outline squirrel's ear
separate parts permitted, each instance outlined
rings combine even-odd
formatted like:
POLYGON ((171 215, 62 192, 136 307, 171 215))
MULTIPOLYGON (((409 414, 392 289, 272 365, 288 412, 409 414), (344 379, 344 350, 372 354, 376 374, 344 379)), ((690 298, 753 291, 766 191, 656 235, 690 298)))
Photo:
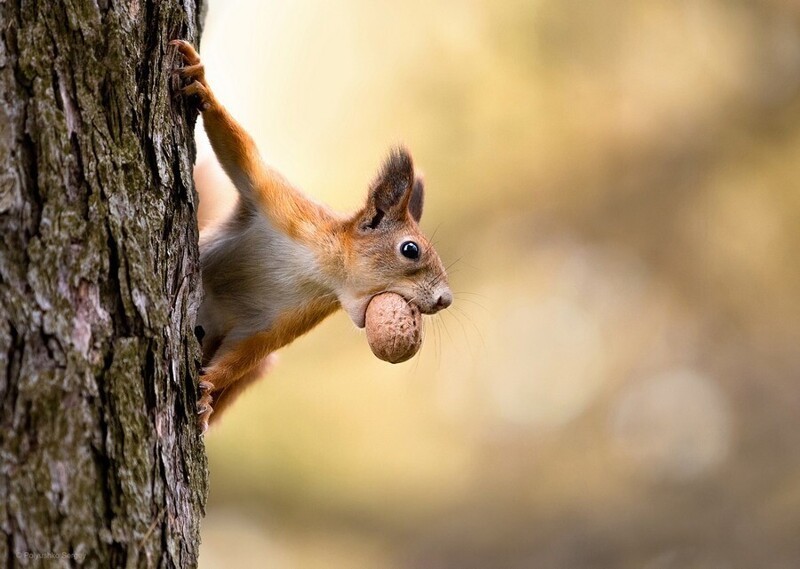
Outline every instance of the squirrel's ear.
POLYGON ((422 177, 418 176, 415 179, 410 197, 408 203, 408 211, 411 216, 416 222, 420 221, 423 209, 424 195, 424 181, 422 177))
POLYGON ((362 226, 374 229, 384 216, 393 216, 402 212, 401 208, 406 207, 414 186, 414 172, 413 163, 410 155, 406 149, 401 147, 392 151, 371 186, 366 206, 364 210, 364 219, 362 226))

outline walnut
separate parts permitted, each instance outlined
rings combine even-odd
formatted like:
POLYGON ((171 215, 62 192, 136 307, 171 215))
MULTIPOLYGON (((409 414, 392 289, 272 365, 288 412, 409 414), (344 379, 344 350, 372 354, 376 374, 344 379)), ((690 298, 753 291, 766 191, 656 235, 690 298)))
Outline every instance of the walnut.
POLYGON ((413 357, 418 351, 422 342, 422 316, 418 307, 407 301, 401 296, 394 293, 383 293, 373 297, 367 308, 366 315, 366 334, 371 349, 375 356, 382 360, 392 363, 401 363, 413 357))

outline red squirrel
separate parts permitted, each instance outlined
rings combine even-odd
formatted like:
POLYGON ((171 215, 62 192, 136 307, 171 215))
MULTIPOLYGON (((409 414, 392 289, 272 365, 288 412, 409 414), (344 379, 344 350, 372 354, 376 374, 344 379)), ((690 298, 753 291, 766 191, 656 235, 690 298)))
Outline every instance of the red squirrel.
POLYGON ((276 171, 263 162, 251 137, 217 100, 205 79, 203 63, 190 42, 173 40, 186 65, 176 71, 185 82, 181 94, 198 104, 209 140, 220 164, 237 189, 239 197, 237 208, 219 229, 200 234, 200 255, 204 295, 197 321, 204 333, 202 338, 203 366, 197 414, 204 433, 213 414, 214 422, 244 388, 264 375, 274 352, 304 334, 341 306, 357 327, 364 328, 366 308, 373 296, 383 292, 395 292, 427 314, 433 314, 453 303, 446 272, 441 260, 418 226, 423 207, 424 183, 415 173, 411 156, 404 147, 392 151, 371 186, 363 209, 345 217, 308 198, 276 171))

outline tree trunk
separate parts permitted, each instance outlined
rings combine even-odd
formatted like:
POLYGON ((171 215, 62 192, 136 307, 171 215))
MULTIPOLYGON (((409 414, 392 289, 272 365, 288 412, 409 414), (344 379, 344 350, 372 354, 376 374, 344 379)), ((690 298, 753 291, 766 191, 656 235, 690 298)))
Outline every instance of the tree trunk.
POLYGON ((196 0, 69 1, 7 0, 0 2, 0 224, 0 449, 0 562, 10 566, 183 567, 196 565, 207 481, 204 447, 195 424, 196 378, 200 352, 192 330, 200 292, 196 219, 197 200, 192 180, 194 115, 172 96, 171 71, 178 63, 170 38, 198 39, 200 18, 196 0))

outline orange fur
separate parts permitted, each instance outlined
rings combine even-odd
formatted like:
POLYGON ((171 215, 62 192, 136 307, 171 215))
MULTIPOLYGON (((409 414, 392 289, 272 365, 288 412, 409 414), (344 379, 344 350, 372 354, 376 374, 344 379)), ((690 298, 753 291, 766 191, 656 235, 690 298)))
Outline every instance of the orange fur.
POLYGON ((259 362, 252 370, 241 376, 238 380, 231 384, 225 389, 217 390, 213 398, 213 405, 212 424, 214 421, 214 417, 219 418, 222 414, 234 401, 240 395, 257 381, 266 375, 273 366, 276 354, 272 353, 259 362))
POLYGON ((281 315, 270 329, 258 333, 236 343, 221 353, 210 362, 208 370, 213 376, 215 390, 223 390, 259 365, 261 361, 271 353, 309 331, 338 307, 338 302, 334 300, 318 300, 314 299, 306 306, 298 310, 281 315))
POLYGON ((228 174, 233 179, 241 173, 246 175, 245 184, 251 188, 252 195, 244 195, 245 199, 254 199, 258 208, 286 235, 306 241, 315 239, 313 233, 307 230, 309 226, 319 226, 329 221, 319 207, 315 207, 279 174, 262 163, 254 141, 215 99, 209 98, 210 107, 203 112, 204 124, 213 148, 221 164, 228 174))

